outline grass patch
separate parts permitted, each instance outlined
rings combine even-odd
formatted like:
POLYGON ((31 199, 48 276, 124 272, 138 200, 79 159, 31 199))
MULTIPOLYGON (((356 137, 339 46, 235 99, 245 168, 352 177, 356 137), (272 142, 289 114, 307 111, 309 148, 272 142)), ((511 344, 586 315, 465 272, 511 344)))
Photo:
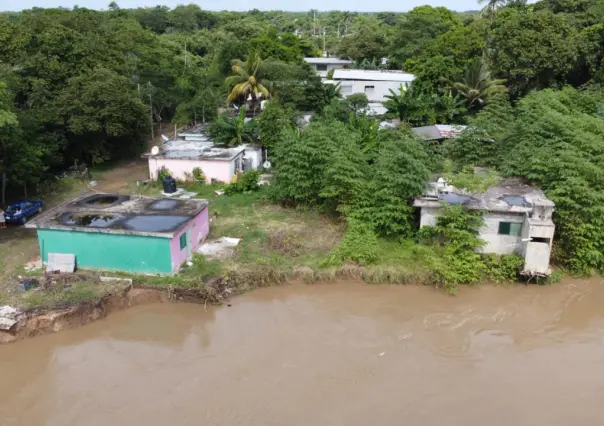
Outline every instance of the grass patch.
POLYGON ((126 287, 120 283, 106 283, 82 281, 70 283, 68 287, 57 288, 49 290, 41 289, 37 289, 24 293, 19 306, 29 310, 40 310, 66 307, 86 302, 98 302, 104 297, 126 287))

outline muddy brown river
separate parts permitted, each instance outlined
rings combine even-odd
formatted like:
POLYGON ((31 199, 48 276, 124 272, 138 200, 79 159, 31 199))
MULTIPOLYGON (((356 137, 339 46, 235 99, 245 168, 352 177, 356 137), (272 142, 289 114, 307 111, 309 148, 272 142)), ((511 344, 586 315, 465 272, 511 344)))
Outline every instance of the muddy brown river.
POLYGON ((528 286, 464 288, 458 297, 450 297, 428 287, 374 286, 351 283, 282 286, 259 290, 234 299, 231 306, 204 309, 202 305, 164 304, 135 307, 81 328, 0 347, 0 426, 178 426, 182 425, 301 426, 433 425, 494 426, 600 426, 604 424, 604 283, 600 278, 587 281, 569 281, 549 287, 528 286))

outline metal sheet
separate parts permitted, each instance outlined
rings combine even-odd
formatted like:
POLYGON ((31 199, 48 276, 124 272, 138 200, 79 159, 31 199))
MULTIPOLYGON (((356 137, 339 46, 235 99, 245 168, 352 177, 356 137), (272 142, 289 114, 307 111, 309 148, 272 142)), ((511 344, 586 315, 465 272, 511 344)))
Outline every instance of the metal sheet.
POLYGON ((59 271, 62 273, 73 273, 75 270, 75 254, 68 254, 52 253, 48 253, 48 260, 47 271, 50 272, 59 271))

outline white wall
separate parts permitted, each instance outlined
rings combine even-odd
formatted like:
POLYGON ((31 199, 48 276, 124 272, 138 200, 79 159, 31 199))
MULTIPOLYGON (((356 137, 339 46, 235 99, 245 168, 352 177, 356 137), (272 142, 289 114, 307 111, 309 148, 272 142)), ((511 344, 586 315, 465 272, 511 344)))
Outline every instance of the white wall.
POLYGON ((251 165, 254 170, 257 170, 262 167, 263 162, 262 147, 255 147, 244 145, 245 149, 245 157, 249 157, 251 160, 251 165))
POLYGON ((441 208, 436 208, 422 207, 420 213, 420 227, 429 226, 436 226, 438 212, 441 208))
POLYGON ((385 100, 385 96, 390 94, 389 89, 392 89, 397 95, 401 84, 406 88, 408 83, 396 81, 397 82, 389 81, 366 81, 344 80, 337 80, 340 84, 340 92, 345 98, 351 94, 360 93, 366 93, 370 102, 381 102, 385 100), (374 86, 373 91, 366 91, 366 86, 374 86))
MULTIPOLYGON (((523 249, 522 236, 500 235, 498 233, 500 221, 524 224, 524 214, 516 214, 510 213, 506 214, 496 213, 488 213, 483 216, 484 220, 484 224, 479 233, 481 238, 487 243, 478 251, 485 253, 494 253, 499 255, 506 254, 510 254, 515 252, 522 253, 523 249)), ((441 208, 436 208, 422 207, 420 214, 420 227, 436 225, 438 214, 441 208)))
POLYGON ((487 243, 480 251, 484 253, 494 253, 500 255, 504 254, 519 253, 523 252, 522 236, 500 235, 498 233, 500 222, 507 222, 523 224, 525 215, 509 213, 505 214, 501 213, 488 213, 484 215, 484 224, 480 231, 480 237, 487 243))
POLYGON ((525 259, 525 264, 523 269, 524 273, 535 274, 549 274, 549 263, 551 251, 551 247, 550 244, 542 242, 528 242, 527 245, 525 259))
MULTIPOLYGON (((210 183, 212 178, 226 183, 230 183, 234 172, 234 160, 228 161, 216 161, 188 159, 168 159, 149 157, 149 171, 151 179, 156 179, 158 172, 163 166, 169 170, 172 177, 177 180, 183 180, 187 179, 187 173, 191 174, 194 168, 199 167, 206 177, 206 182, 210 183)), ((237 157, 241 158, 242 154, 237 157)))

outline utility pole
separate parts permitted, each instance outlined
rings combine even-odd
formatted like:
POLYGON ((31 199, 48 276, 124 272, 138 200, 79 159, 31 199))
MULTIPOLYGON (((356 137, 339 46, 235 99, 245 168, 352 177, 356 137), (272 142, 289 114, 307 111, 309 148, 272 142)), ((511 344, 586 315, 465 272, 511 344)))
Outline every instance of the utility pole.
POLYGON ((313 36, 316 36, 316 12, 317 11, 313 10, 313 36))
POLYGON ((326 27, 323 27, 323 51, 326 56, 327 56, 326 45, 326 27))

